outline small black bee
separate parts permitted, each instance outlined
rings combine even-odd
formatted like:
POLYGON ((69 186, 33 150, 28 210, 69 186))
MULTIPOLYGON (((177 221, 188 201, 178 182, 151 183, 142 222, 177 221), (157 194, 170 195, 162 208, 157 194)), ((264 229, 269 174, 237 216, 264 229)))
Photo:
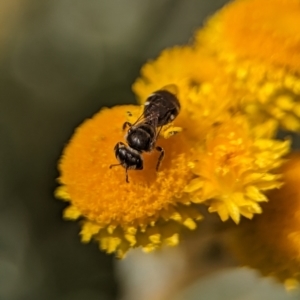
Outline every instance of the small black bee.
POLYGON ((171 85, 155 92, 148 97, 144 105, 143 113, 134 124, 127 122, 123 123, 123 130, 129 127, 125 138, 128 145, 121 142, 117 143, 115 147, 114 146, 115 155, 120 164, 112 164, 110 168, 121 165, 125 168, 126 174, 126 182, 128 182, 128 169, 143 170, 143 161, 142 152, 151 152, 154 148, 160 153, 156 167, 157 172, 165 153, 162 147, 156 145, 159 134, 163 126, 168 124, 174 120, 180 111, 180 104, 175 94, 167 89, 177 89, 175 85, 171 85))

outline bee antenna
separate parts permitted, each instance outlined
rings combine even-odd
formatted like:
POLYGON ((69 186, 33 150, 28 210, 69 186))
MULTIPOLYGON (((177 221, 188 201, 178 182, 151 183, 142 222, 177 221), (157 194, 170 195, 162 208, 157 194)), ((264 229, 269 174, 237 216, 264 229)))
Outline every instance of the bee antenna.
POLYGON ((122 164, 120 163, 118 164, 113 164, 109 166, 109 170, 110 169, 116 166, 120 166, 122 164))

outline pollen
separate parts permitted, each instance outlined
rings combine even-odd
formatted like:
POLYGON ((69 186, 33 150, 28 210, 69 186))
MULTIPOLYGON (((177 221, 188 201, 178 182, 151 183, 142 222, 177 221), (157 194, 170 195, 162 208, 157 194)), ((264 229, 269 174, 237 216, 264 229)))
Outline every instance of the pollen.
POLYGON ((259 270, 263 276, 271 276, 284 283, 287 289, 292 289, 298 286, 300 281, 300 276, 299 272, 300 266, 300 228, 299 224, 300 212, 300 191, 299 187, 300 181, 300 153, 296 152, 287 157, 287 162, 279 169, 283 174, 283 179, 284 185, 278 190, 274 190, 267 193, 270 202, 262 204, 263 214, 254 217, 252 221, 243 220, 238 227, 234 227, 231 237, 230 244, 239 259, 241 264, 259 270))
POLYGON ((108 252, 116 252, 119 257, 123 256, 129 248, 140 246, 147 251, 153 250, 163 244, 174 245, 178 243, 181 230, 185 228, 194 229, 197 221, 202 218, 195 206, 189 200, 184 192, 184 188, 192 175, 187 163, 189 159, 191 145, 184 135, 179 134, 167 139, 159 138, 157 144, 165 150, 165 157, 158 172, 155 169, 159 153, 152 152, 144 154, 144 170, 129 170, 129 184, 125 180, 125 169, 120 166, 109 169, 110 165, 117 162, 114 153, 114 146, 119 142, 124 140, 123 124, 127 119, 126 112, 130 111, 132 117, 138 118, 141 110, 139 106, 118 106, 111 109, 105 108, 78 127, 64 151, 59 164, 60 175, 59 180, 60 186, 56 192, 56 196, 69 202, 69 206, 65 211, 64 216, 68 219, 82 219, 82 241, 87 242, 92 238, 99 241, 100 247, 108 252))

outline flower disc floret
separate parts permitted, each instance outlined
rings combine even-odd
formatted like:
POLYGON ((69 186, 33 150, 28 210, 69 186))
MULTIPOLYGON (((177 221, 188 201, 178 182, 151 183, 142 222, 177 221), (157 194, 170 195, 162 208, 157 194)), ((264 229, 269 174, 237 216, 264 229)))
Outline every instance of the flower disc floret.
POLYGON ((239 108, 248 115, 252 123, 258 124, 272 118, 284 129, 294 131, 300 131, 300 79, 299 75, 300 67, 300 36, 298 30, 300 23, 300 5, 298 0, 287 0, 263 1, 263 5, 260 0, 239 0, 231 2, 209 19, 205 27, 197 32, 195 42, 195 49, 201 52, 205 49, 219 63, 220 69, 224 72, 219 72, 225 81, 229 81, 233 91, 233 98, 240 99, 239 108))
POLYGON ((209 212, 217 212, 222 220, 226 221, 230 216, 235 223, 239 223, 241 215, 251 219, 254 214, 261 214, 260 202, 268 200, 263 191, 276 188, 281 187, 280 175, 272 173, 272 170, 282 164, 283 160, 281 158, 289 149, 289 141, 281 141, 264 138, 265 126, 261 126, 261 128, 250 129, 247 120, 242 116, 237 116, 230 120, 221 124, 216 124, 207 135, 205 142, 196 149, 194 153, 194 159, 190 165, 192 170, 196 177, 190 182, 186 189, 191 195, 193 203, 206 203, 209 207, 209 212))

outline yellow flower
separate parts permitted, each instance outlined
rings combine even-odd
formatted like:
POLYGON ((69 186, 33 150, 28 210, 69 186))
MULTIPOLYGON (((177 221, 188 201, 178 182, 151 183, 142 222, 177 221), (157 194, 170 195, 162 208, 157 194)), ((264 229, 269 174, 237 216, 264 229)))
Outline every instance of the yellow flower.
POLYGON ((251 222, 243 220, 239 226, 233 228, 231 239, 231 246, 242 264, 258 270, 265 276, 272 276, 285 283, 288 289, 294 288, 300 282, 300 191, 299 187, 300 183, 300 153, 298 152, 290 156, 288 161, 280 170, 283 174, 284 185, 278 190, 270 191, 267 195, 270 201, 262 205, 263 211, 263 215, 255 216, 251 222))
POLYGON ((237 105, 237 100, 232 97, 232 92, 231 87, 228 82, 219 76, 219 68, 214 59, 203 52, 196 50, 191 46, 177 47, 164 50, 157 59, 147 63, 141 70, 141 77, 137 79, 133 86, 133 90, 137 96, 139 104, 144 104, 149 94, 165 86, 176 85, 178 89, 176 94, 180 100, 181 108, 181 112, 177 118, 188 136, 198 141, 202 141, 210 127, 215 123, 230 119, 230 108, 237 105))
POLYGON ((159 139, 157 143, 165 149, 165 156, 159 172, 155 170, 158 154, 144 155, 144 170, 138 171, 129 171, 130 184, 125 182, 125 170, 121 167, 109 169, 110 165, 116 162, 113 149, 116 143, 123 140, 122 124, 126 121, 126 111, 130 111, 136 119, 140 113, 140 107, 134 106, 119 106, 111 109, 103 109, 91 119, 84 122, 77 130, 65 149, 59 165, 61 175, 59 181, 61 185, 56 192, 56 196, 70 202, 70 206, 64 212, 65 219, 73 219, 82 218, 82 227, 81 234, 83 242, 88 242, 92 237, 100 242, 100 247, 108 252, 116 252, 119 257, 123 257, 129 248, 141 246, 147 251, 153 250, 163 244, 174 245, 178 243, 179 234, 183 227, 194 229, 201 216, 195 205, 191 204, 184 192, 184 188, 192 175, 188 167, 188 162, 190 158, 190 144, 184 135, 179 134, 169 139, 159 139))
POLYGON ((300 79, 299 75, 300 67, 300 35, 298 29, 300 25, 300 4, 298 0, 277 0, 271 1, 249 0, 237 0, 227 5, 210 19, 205 27, 197 32, 195 44, 199 51, 207 51, 222 66, 224 80, 229 80, 236 93, 236 98, 240 99, 239 109, 247 113, 252 121, 258 123, 273 117, 285 130, 300 131, 300 79))
POLYGON ((185 107, 185 99, 190 87, 200 84, 208 79, 213 79, 218 72, 218 67, 215 61, 200 51, 195 51, 191 45, 179 47, 179 46, 164 50, 156 60, 153 60, 144 65, 141 70, 141 77, 137 79, 133 86, 133 90, 138 97, 140 103, 143 103, 150 93, 168 85, 173 84, 179 87, 179 92, 178 96, 181 100, 181 104, 185 107))
POLYGON ((240 214, 248 218, 252 218, 254 214, 261 213, 260 202, 267 201, 264 191, 280 187, 280 175, 272 173, 272 170, 276 168, 282 163, 281 156, 287 153, 289 149, 289 141, 282 141, 274 140, 265 137, 266 128, 273 124, 263 124, 257 128, 250 129, 246 119, 241 116, 236 116, 224 123, 216 124, 207 135, 204 143, 198 146, 194 153, 194 161, 191 165, 193 172, 197 177, 190 181, 185 190, 190 193, 194 203, 201 203, 205 202, 209 207, 209 211, 218 213, 222 221, 226 221, 230 216, 236 224, 240 222, 240 214))

